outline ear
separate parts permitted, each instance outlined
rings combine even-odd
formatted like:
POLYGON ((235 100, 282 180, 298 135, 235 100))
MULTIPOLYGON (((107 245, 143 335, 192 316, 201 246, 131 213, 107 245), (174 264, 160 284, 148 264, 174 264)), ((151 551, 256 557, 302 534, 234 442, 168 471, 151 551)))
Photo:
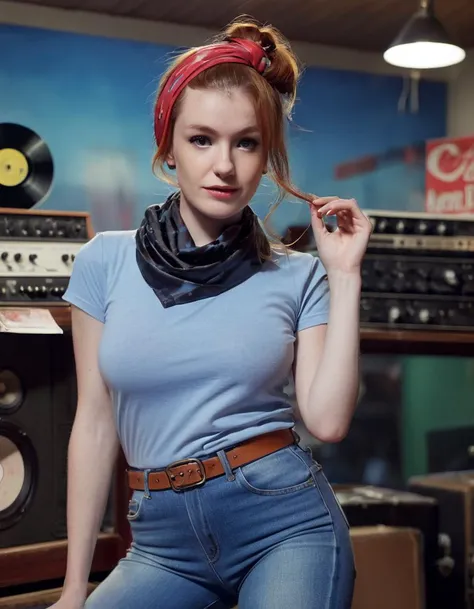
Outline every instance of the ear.
POLYGON ((169 169, 172 170, 176 169, 176 164, 173 153, 172 149, 171 149, 166 156, 166 163, 169 169))

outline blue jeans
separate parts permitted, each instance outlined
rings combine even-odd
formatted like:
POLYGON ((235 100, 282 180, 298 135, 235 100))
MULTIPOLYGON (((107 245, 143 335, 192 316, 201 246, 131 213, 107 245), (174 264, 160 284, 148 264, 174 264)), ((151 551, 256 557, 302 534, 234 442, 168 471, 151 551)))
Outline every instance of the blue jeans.
POLYGON ((130 502, 128 516, 134 540, 126 556, 88 598, 85 609, 226 609, 238 605, 238 609, 350 609, 355 575, 352 548, 347 521, 320 466, 305 449, 295 444, 234 470, 221 450, 219 456, 227 474, 207 481, 204 485, 180 492, 170 490, 149 492, 135 491, 130 502))

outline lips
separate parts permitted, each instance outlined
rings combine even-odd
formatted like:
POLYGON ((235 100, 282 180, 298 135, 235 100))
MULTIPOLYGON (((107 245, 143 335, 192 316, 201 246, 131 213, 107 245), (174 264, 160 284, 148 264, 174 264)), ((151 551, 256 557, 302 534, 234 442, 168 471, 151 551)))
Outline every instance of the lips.
POLYGON ((225 186, 211 186, 209 187, 205 187, 206 190, 219 192, 228 193, 236 192, 237 188, 225 186))
POLYGON ((227 200, 233 198, 238 191, 237 188, 224 187, 218 186, 213 186, 211 187, 206 187, 204 188, 208 193, 210 195, 215 199, 222 200, 227 200))

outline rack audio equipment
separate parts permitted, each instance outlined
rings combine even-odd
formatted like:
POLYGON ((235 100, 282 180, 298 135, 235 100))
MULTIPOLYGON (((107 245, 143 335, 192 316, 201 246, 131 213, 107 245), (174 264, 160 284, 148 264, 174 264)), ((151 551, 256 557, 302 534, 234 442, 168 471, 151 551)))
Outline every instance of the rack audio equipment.
POLYGON ((361 326, 369 327, 412 329, 431 329, 457 331, 474 331, 474 217, 437 215, 410 212, 365 211, 373 226, 362 271, 361 326))
POLYGON ((93 236, 93 232, 89 214, 85 212, 68 212, 37 210, 19 210, 7 208, 0 208, 0 305, 52 306, 61 305, 67 306, 62 297, 67 287, 75 257, 80 248, 93 236))

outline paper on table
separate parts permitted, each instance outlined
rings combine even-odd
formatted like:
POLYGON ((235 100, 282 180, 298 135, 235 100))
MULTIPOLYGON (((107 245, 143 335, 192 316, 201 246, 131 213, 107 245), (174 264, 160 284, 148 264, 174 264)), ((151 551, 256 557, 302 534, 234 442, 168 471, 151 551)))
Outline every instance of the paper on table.
POLYGON ((38 334, 63 334, 63 330, 56 322, 48 309, 30 308, 6 308, 0 308, 0 332, 7 333, 38 334))

